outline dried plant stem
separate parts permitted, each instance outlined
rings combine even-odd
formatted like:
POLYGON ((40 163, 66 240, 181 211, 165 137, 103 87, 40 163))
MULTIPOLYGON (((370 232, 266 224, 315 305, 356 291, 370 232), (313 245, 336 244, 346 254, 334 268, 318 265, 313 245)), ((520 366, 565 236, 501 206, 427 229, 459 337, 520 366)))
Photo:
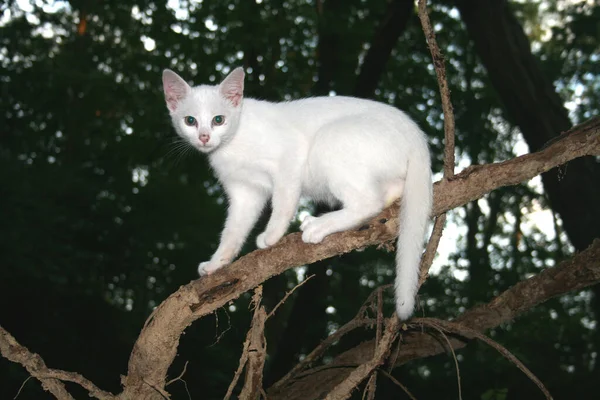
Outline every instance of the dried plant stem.
POLYGON ((395 384, 401 388, 407 395, 411 400, 416 400, 416 399, 408 389, 388 372, 382 369, 380 369, 380 373, 381 372, 387 377, 395 384))

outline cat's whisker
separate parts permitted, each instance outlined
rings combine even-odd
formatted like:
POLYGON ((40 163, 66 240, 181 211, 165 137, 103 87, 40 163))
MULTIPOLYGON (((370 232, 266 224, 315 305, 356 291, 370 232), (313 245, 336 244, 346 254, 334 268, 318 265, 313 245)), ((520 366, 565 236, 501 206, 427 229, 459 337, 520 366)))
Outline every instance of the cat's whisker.
POLYGON ((178 165, 186 158, 197 150, 193 146, 183 139, 181 142, 175 144, 173 149, 168 153, 172 161, 172 166, 174 167, 178 165))
POLYGON ((175 165, 178 163, 185 153, 187 153, 192 147, 188 142, 180 138, 176 138, 170 145, 171 148, 167 151, 163 157, 163 161, 172 161, 172 164, 175 165))

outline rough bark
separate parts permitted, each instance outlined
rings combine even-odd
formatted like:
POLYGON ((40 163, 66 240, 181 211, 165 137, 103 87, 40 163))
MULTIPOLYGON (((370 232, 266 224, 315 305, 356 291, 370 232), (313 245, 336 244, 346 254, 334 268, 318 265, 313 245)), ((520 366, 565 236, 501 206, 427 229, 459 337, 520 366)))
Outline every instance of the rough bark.
MULTIPOLYGON (((195 320, 211 312, 271 277, 295 266, 308 264, 360 248, 385 242, 394 238, 398 232, 397 223, 398 205, 394 204, 363 227, 329 236, 319 245, 304 244, 298 233, 288 235, 272 248, 254 251, 208 277, 194 281, 182 287, 162 303, 148 320, 137 341, 130 357, 128 374, 123 380, 125 388, 121 398, 161 398, 155 389, 164 387, 167 371, 175 356, 180 336, 185 328, 195 320)), ((443 212, 481 197, 495 188, 519 183, 575 158, 587 155, 600 155, 600 119, 594 119, 575 128, 540 152, 526 155, 501 163, 470 167, 450 180, 444 180, 435 184, 433 216, 443 212)))
MULTIPOLYGON (((600 282, 600 239, 596 239, 589 248, 570 259, 561 263, 556 267, 547 269, 536 276, 519 283, 501 294, 488 303, 474 308, 461 315, 455 322, 466 328, 481 332, 500 325, 517 317, 522 313, 551 298, 572 291, 580 290, 600 282)), ((349 377, 356 365, 361 365, 372 359, 375 349, 375 340, 371 340, 341 354, 328 364, 326 369, 316 368, 303 372, 301 377, 276 391, 267 391, 269 399, 308 400, 322 398, 340 383, 349 377)), ((412 331, 403 333, 403 342, 399 349, 395 365, 399 366, 417 358, 423 358, 448 351, 443 342, 417 326, 412 331)), ((459 338, 454 336, 448 338, 453 349, 460 349, 468 344, 470 336, 459 338)))

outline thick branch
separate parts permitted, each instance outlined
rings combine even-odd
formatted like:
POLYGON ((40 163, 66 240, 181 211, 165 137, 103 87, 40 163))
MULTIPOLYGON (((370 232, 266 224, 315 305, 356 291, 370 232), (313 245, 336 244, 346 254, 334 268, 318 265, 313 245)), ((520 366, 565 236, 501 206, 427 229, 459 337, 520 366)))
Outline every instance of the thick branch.
POLYGON ((89 391, 89 395, 103 400, 114 399, 113 395, 107 392, 100 390, 96 386, 79 374, 65 371, 50 369, 46 366, 42 358, 37 354, 31 352, 25 347, 18 343, 16 339, 0 326, 0 354, 9 360, 19 364, 26 368, 30 375, 40 380, 45 391, 50 391, 58 400, 71 400, 73 398, 66 390, 62 381, 67 381, 77 383, 89 391))
MULTIPOLYGON (((534 277, 520 282, 495 298, 487 304, 473 308, 454 321, 469 329, 481 332, 497 326, 515 318, 520 314, 553 297, 585 288, 600 282, 600 239, 596 239, 588 249, 561 263, 557 267, 546 269, 534 277)), ((321 398, 323 394, 328 392, 346 378, 351 373, 352 368, 336 368, 336 366, 359 365, 371 359, 375 346, 375 340, 371 340, 341 354, 328 364, 328 368, 304 371, 301 378, 284 388, 280 388, 277 392, 269 391, 269 399, 284 399, 288 400, 301 399, 305 400, 321 398)), ((442 353, 448 350, 439 340, 418 329, 409 333, 403 333, 404 342, 400 347, 395 366, 401 365, 415 359, 422 358, 442 353)), ((463 348, 468 341, 449 337, 450 345, 455 349, 463 348)))
MULTIPOLYGON (((398 206, 397 203, 382 212, 364 227, 331 235, 318 245, 305 244, 298 233, 288 235, 272 248, 254 251, 210 276, 189 283, 174 293, 157 308, 142 331, 135 345, 130 358, 128 375, 124 380, 125 390, 121 396, 125 398, 159 398, 156 388, 164 388, 167 371, 175 356, 180 336, 185 328, 195 320, 215 310, 271 277, 293 267, 308 264, 357 249, 391 240, 398 232, 397 222, 398 206)), ((437 215, 478 198, 499 187, 520 183, 573 159, 587 155, 600 155, 600 119, 594 119, 574 128, 542 151, 526 155, 501 163, 471 167, 450 179, 434 184, 434 202, 433 215, 437 215)))

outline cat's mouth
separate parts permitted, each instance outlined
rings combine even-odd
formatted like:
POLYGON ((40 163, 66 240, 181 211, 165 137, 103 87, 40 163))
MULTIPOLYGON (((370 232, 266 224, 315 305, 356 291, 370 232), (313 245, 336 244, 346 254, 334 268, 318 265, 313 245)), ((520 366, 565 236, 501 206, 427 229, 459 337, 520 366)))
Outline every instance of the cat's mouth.
POLYGON ((201 152, 206 153, 208 153, 215 149, 216 146, 212 143, 209 142, 204 144, 204 143, 199 142, 201 143, 195 143, 194 146, 197 149, 201 152))

